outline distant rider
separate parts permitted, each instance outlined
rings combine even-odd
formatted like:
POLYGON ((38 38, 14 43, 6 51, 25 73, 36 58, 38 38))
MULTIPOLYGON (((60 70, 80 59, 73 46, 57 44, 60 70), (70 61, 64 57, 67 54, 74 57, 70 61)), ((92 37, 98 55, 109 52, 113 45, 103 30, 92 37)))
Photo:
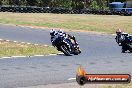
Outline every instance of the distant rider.
POLYGON ((127 33, 124 32, 120 29, 119 28, 116 32, 117 35, 122 37, 120 39, 119 41, 123 41, 126 40, 124 41, 132 40, 132 36, 127 33))

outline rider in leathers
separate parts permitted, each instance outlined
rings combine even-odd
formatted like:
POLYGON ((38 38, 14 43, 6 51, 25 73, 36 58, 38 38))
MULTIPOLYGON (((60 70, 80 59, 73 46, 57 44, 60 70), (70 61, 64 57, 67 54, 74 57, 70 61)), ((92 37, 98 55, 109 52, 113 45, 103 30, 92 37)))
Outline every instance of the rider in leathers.
POLYGON ((119 29, 116 31, 116 33, 118 36, 116 37, 120 36, 120 37, 117 41, 117 42, 121 47, 122 45, 122 51, 123 53, 127 50, 125 46, 126 46, 126 43, 132 41, 132 36, 127 33, 121 31, 123 30, 119 29), (118 42, 121 41, 121 43, 118 42))
POLYGON ((60 30, 58 31, 56 31, 52 29, 50 32, 52 45, 55 46, 55 42, 54 42, 58 37, 64 39, 62 38, 70 39, 68 40, 73 39, 74 40, 76 44, 77 44, 74 36, 72 36, 60 30))

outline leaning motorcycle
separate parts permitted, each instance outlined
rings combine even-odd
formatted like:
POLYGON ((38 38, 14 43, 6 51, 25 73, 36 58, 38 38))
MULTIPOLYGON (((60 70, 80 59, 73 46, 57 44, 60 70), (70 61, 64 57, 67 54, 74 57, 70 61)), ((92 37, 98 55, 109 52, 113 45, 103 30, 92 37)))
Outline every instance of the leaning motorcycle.
POLYGON ((116 42, 117 42, 119 46, 122 46, 122 53, 124 53, 128 50, 129 50, 131 54, 132 52, 132 36, 128 36, 127 32, 126 34, 119 33, 121 34, 117 34, 115 40, 116 38, 116 42))
POLYGON ((67 56, 72 56, 72 54, 77 55, 81 53, 81 51, 78 44, 77 44, 74 36, 73 39, 70 38, 58 37, 53 41, 55 42, 52 42, 52 45, 56 47, 58 51, 64 52, 63 53, 67 56))

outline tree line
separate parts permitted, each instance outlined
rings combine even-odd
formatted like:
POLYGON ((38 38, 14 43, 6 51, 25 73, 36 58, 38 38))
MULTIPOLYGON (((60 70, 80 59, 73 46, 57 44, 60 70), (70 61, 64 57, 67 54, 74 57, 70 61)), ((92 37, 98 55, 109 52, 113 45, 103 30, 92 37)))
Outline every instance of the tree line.
POLYGON ((75 9, 73 8, 78 9, 88 8, 99 9, 103 9, 103 10, 108 8, 108 3, 114 1, 120 1, 122 2, 127 0, 0 0, 0 5, 6 5, 21 6, 31 6, 46 7, 59 7, 70 8, 75 9))

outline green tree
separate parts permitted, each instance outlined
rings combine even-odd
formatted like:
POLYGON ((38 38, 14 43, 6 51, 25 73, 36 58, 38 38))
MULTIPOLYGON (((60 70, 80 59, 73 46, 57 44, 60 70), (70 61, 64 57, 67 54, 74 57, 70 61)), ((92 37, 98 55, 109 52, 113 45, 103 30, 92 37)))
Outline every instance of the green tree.
POLYGON ((40 0, 41 3, 42 1, 41 6, 47 7, 50 7, 52 1, 55 1, 53 0, 40 0))
POLYGON ((108 9, 108 0, 93 0, 95 1, 91 1, 90 6, 90 8, 100 10, 98 9, 104 10, 108 9))
POLYGON ((70 0, 52 0, 51 3, 51 7, 63 7, 70 8, 72 3, 72 1, 70 0))
POLYGON ((2 1, 2 5, 9 5, 9 0, 2 0, 1 3, 2 1))
POLYGON ((27 0, 22 0, 17 4, 27 6, 27 0))
POLYGON ((36 6, 37 2, 37 0, 27 0, 27 5, 32 6, 36 6))
POLYGON ((72 0, 72 5, 71 3, 72 8, 79 9, 83 9, 85 6, 85 0, 72 0))
MULTIPOLYGON (((31 6, 50 7, 59 7, 72 8, 79 9, 88 8, 99 9, 103 9, 107 8, 109 2, 113 0, 1 0, 0 3, 0 4, 5 5, 18 5, 31 6)), ((124 0, 119 0, 122 1, 126 1, 124 0)))
POLYGON ((90 6, 92 10, 93 9, 99 9, 99 4, 98 6, 97 1, 92 1, 90 6))
POLYGON ((0 1, 0 5, 2 5, 2 1, 0 1))

